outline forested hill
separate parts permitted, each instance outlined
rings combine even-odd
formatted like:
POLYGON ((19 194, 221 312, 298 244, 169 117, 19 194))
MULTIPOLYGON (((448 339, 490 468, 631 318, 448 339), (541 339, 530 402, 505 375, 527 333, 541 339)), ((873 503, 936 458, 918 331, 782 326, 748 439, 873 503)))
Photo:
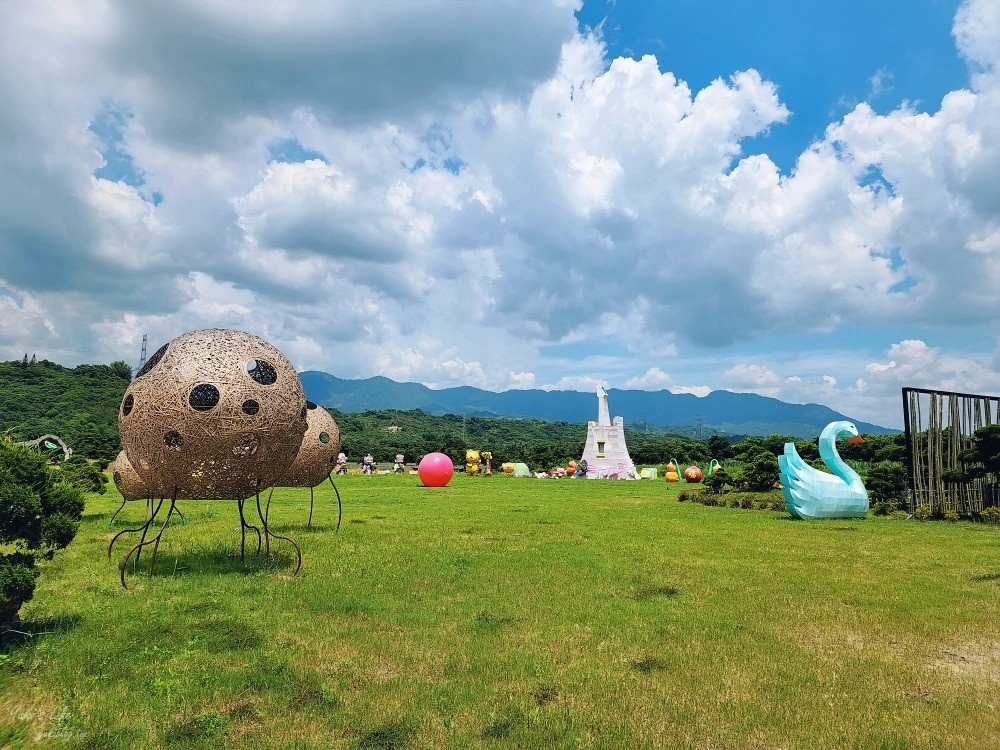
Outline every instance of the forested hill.
POLYGON ((60 436, 75 454, 102 461, 112 461, 119 451, 117 416, 119 405, 131 378, 131 369, 125 362, 116 362, 109 365, 80 365, 72 369, 46 360, 30 361, 26 359, 0 363, 0 432, 15 441, 31 440, 49 433, 60 436))

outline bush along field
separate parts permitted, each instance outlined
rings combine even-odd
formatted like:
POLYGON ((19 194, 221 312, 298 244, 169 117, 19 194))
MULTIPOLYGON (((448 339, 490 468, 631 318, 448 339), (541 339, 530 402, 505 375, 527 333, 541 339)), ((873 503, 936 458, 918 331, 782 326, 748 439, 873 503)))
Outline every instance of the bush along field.
POLYGON ((992 524, 897 522, 886 517, 806 523, 772 510, 753 512, 677 501, 684 484, 456 476, 446 488, 423 488, 414 476, 338 476, 345 509, 339 533, 336 498, 329 483, 316 489, 313 529, 306 529, 310 494, 304 489, 276 489, 269 514, 274 531, 297 540, 305 560, 297 576, 292 546, 272 540, 272 558, 255 555, 256 541, 240 559, 240 521, 234 502, 180 502, 187 524, 173 522, 164 532, 155 567, 130 566, 122 589, 117 567, 132 539, 106 557, 110 535, 143 520, 144 503, 129 503, 111 530, 105 526, 121 502, 112 484, 104 495, 90 493, 75 541, 41 565, 35 596, 22 608, 21 634, 0 650, 0 747, 81 748, 970 748, 1000 748, 1000 529, 992 524))

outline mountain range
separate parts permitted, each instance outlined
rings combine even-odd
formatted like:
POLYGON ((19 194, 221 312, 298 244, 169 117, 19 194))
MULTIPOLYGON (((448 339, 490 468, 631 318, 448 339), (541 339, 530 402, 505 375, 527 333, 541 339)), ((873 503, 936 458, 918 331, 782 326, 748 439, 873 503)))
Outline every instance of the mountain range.
MULTIPOLYGON (((451 414, 484 417, 519 417, 553 421, 584 422, 597 419, 597 394, 573 391, 511 390, 498 393, 465 386, 435 390, 418 383, 402 383, 380 376, 364 379, 342 379, 321 371, 303 371, 300 375, 308 400, 347 413, 383 409, 420 410, 433 415, 451 414)), ((819 404, 793 404, 756 394, 717 390, 701 398, 690 394, 675 394, 667 390, 653 391, 607 389, 611 416, 622 416, 625 424, 633 428, 674 428, 688 435, 694 431, 730 435, 785 435, 800 438, 815 438, 829 422, 851 418, 819 404)), ((851 419, 864 434, 891 434, 899 431, 851 419)))

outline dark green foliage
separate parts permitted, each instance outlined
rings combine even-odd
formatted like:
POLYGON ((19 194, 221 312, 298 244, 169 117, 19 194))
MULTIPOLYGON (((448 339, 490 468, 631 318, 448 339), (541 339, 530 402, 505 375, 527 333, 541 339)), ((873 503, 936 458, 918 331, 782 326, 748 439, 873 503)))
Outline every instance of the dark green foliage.
POLYGON ((9 543, 22 542, 30 547, 39 546, 41 539, 41 502, 38 494, 29 487, 0 478, 0 543, 9 543))
POLYGON ((889 462, 883 462, 870 468, 864 481, 875 515, 888 515, 900 508, 907 489, 907 476, 905 468, 901 463, 889 462))
POLYGON ((746 465, 744 472, 744 482, 748 489, 755 491, 764 491, 773 488, 779 479, 779 470, 776 456, 772 452, 761 451, 746 465))
POLYGON ((129 383, 130 369, 123 361, 108 365, 80 365, 74 368, 67 368, 46 360, 27 363, 22 359, 11 362, 0 362, 0 429, 16 442, 32 440, 49 433, 59 435, 76 455, 97 460, 104 464, 114 459, 120 449, 117 426, 117 409, 129 383))
POLYGON ((963 451, 960 457, 967 475, 971 477, 980 477, 992 474, 994 478, 1000 478, 1000 423, 983 427, 975 431, 973 438, 973 445, 970 449, 963 451))
POLYGON ((74 455, 59 465, 62 479, 74 487, 84 492, 92 492, 103 495, 106 491, 107 477, 101 470, 100 466, 79 455, 74 455))
POLYGON ((32 597, 35 585, 35 580, 39 574, 32 555, 20 552, 0 556, 0 627, 15 616, 21 604, 32 597))
POLYGON ((702 481, 703 486, 710 492, 717 494, 722 494, 728 488, 733 486, 734 482, 733 478, 729 475, 725 469, 718 469, 715 472, 704 477, 702 481))
POLYGON ((48 468, 46 458, 34 451, 0 441, 0 543, 13 547, 14 551, 0 555, 0 627, 6 626, 16 615, 21 605, 32 597, 38 572, 35 566, 36 556, 49 557, 55 550, 67 546, 75 536, 84 506, 83 496, 80 491, 62 481, 48 468))

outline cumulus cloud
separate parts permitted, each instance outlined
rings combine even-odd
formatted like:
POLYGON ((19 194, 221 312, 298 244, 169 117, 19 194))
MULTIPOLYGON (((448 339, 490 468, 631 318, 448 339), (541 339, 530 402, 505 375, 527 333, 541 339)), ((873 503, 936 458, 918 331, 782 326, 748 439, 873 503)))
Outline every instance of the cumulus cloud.
MULTIPOLYGON (((951 92, 935 109, 880 112, 863 102, 830 127, 784 174, 766 154, 745 154, 745 142, 780 128, 789 116, 778 87, 755 70, 729 71, 697 91, 653 57, 610 59, 599 33, 576 33, 575 3, 474 4, 442 2, 339 4, 261 2, 252 14, 230 0, 157 4, 60 2, 0 5, 5 40, 0 47, 0 189, 1 353, 19 357, 27 340, 67 352, 64 362, 135 351, 142 332, 161 342, 195 326, 223 325, 255 331, 284 349, 296 365, 358 378, 377 374, 436 385, 591 390, 597 383, 699 394, 715 386, 858 409, 861 416, 892 415, 892 389, 911 379, 979 391, 996 386, 995 351, 958 355, 923 343, 923 330, 993 331, 1000 319, 995 293, 1000 279, 1000 9, 990 0, 966 0, 955 15, 955 44, 970 66, 969 88, 951 92), (835 353, 842 365, 799 367, 789 352, 750 357, 754 343, 875 326, 902 323, 915 329, 912 341, 883 341, 884 361, 850 350, 835 353), (125 166, 114 180, 106 174, 109 161, 125 166)), ((883 69, 872 78, 873 94, 892 81, 883 69)))

